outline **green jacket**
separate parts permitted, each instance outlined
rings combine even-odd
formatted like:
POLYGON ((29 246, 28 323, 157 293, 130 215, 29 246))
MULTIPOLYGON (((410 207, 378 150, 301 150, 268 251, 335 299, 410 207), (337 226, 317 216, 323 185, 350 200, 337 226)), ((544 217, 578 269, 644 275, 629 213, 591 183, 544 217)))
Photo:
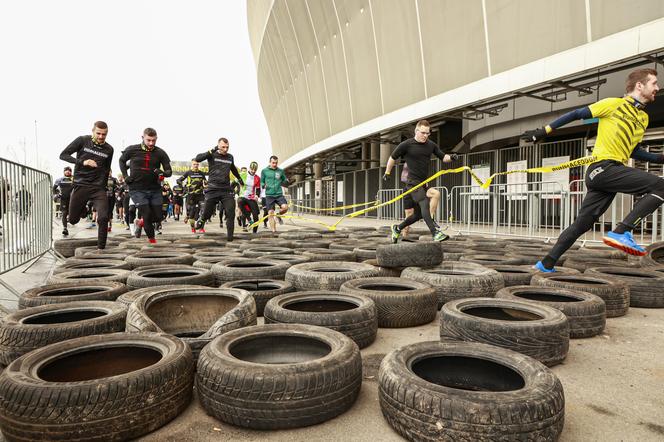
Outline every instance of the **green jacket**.
POLYGON ((273 169, 266 167, 261 172, 261 187, 265 187, 265 195, 271 197, 283 196, 282 187, 289 184, 284 171, 279 168, 273 169))

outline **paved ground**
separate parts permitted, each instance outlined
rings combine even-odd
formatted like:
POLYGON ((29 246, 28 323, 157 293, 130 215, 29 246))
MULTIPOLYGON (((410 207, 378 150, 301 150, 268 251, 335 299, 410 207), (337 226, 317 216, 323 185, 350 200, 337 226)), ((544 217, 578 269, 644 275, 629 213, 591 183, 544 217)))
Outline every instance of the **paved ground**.
MULTIPOLYGON (((560 441, 664 441, 664 310, 632 308, 625 317, 609 319, 604 334, 593 338, 571 341, 569 354, 564 364, 552 368, 563 384, 566 398, 565 426, 560 441)), ((393 349, 410 343, 438 339, 438 320, 427 325, 405 329, 379 329, 377 341, 362 351, 365 368, 362 390, 358 400, 351 410, 335 419, 316 426, 291 431, 257 432, 226 425, 206 415, 196 399, 183 414, 163 428, 140 439, 147 442, 176 441, 207 441, 225 439, 240 441, 396 441, 401 439, 387 424, 381 415, 377 394, 376 371, 382 356, 393 349)), ((42 284, 54 262, 47 257, 25 274, 16 271, 4 276, 4 280, 22 290, 42 284)), ((165 229, 167 233, 187 232, 183 224, 167 223, 165 229)), ((381 225, 374 220, 352 219, 343 225, 381 225)), ((77 237, 92 236, 93 230, 73 229, 77 237)), ((0 298, 11 298, 10 294, 0 287, 0 298)), ((15 303, 3 301, 4 305, 15 308, 15 303)), ((317 217, 330 223, 334 219, 317 217)), ((218 225, 209 230, 218 230, 218 225)))

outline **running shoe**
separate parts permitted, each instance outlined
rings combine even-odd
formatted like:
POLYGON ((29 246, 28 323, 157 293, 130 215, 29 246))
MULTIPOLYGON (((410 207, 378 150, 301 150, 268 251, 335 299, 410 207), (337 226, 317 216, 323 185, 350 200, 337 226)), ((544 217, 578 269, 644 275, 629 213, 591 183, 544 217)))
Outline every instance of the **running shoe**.
POLYGON ((634 240, 631 232, 625 232, 620 234, 610 231, 603 237, 603 241, 607 246, 613 247, 631 255, 638 256, 644 256, 647 254, 646 250, 637 244, 634 240))
POLYGON ((134 234, 136 238, 140 238, 141 236, 143 225, 143 220, 140 218, 136 218, 134 222, 134 234))
POLYGON ((549 269, 546 268, 541 261, 539 261, 532 267, 535 269, 543 273, 554 273, 556 272, 555 268, 549 269))
POLYGON ((434 235, 433 236, 433 241, 437 242, 441 242, 449 239, 449 236, 439 229, 438 229, 434 235))
POLYGON ((130 227, 128 226, 124 229, 128 231, 129 229, 130 231, 130 227))
POLYGON ((193 226, 191 229, 191 233, 196 233, 196 230, 193 226))
POLYGON ((198 233, 205 233, 205 229, 204 228, 200 228, 198 231, 198 233))
POLYGON ((398 242, 401 238, 401 232, 397 225, 392 225, 391 228, 391 239, 394 244, 398 243, 398 242))
POLYGON ((69 234, 68 230, 65 228, 64 230, 63 228, 62 235, 64 236, 68 236, 69 234))
POLYGON ((111 232, 112 230, 112 225, 109 224, 107 228, 107 232, 111 232))
POLYGON ((155 238, 150 238, 148 239, 150 244, 156 244, 157 242, 155 238))
POLYGON ((242 229, 243 232, 248 232, 248 230, 247 226, 243 226, 242 229))
POLYGON ((195 223, 195 229, 198 230, 202 229, 204 225, 203 221, 200 219, 198 219, 195 223))

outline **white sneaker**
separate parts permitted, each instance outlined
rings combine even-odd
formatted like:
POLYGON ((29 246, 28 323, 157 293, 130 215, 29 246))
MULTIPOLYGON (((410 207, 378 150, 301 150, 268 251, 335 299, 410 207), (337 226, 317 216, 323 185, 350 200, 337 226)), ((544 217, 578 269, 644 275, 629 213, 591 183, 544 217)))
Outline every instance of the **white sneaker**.
POLYGON ((136 227, 134 223, 130 223, 129 225, 129 229, 132 236, 136 235, 135 234, 135 229, 136 227))

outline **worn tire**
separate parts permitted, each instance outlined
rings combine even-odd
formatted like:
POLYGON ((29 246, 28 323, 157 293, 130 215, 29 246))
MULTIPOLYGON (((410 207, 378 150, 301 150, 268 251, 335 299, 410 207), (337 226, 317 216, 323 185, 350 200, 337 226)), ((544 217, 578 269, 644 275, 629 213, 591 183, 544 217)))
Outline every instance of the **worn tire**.
POLYGON ((175 251, 166 251, 150 252, 142 251, 126 258, 125 261, 131 265, 132 269, 135 268, 148 265, 173 264, 177 264, 192 265, 195 259, 190 253, 175 251))
POLYGON ((291 283, 281 280, 265 279, 246 279, 227 282, 220 286, 220 288, 229 288, 245 290, 249 292, 254 299, 256 306, 257 316, 263 316, 264 308, 268 301, 276 296, 287 293, 293 292, 295 289, 291 283))
POLYGON ((384 267, 431 267, 440 264, 443 260, 443 252, 440 245, 434 242, 428 243, 424 242, 414 243, 409 243, 405 243, 385 245, 379 246, 376 251, 376 258, 379 266, 384 267))
POLYGON ((231 281, 250 278, 271 279, 283 280, 287 270, 291 265, 287 262, 266 259, 242 258, 230 258, 213 265, 211 271, 215 276, 215 280, 218 285, 231 281))
POLYGON ((130 271, 125 269, 89 269, 87 270, 76 270, 59 273, 50 277, 47 282, 50 284, 55 284, 78 281, 82 284, 95 284, 101 282, 120 282, 125 284, 130 271))
POLYGON ((277 323, 314 325, 332 329, 349 337, 361 348, 367 347, 375 341, 378 327, 376 306, 373 300, 365 296, 327 291, 305 291, 278 295, 267 302, 263 313, 265 324, 277 323))
POLYGON ((267 259, 275 261, 280 261, 289 263, 291 265, 299 264, 312 261, 309 257, 303 255, 279 254, 277 255, 270 255, 267 257, 262 258, 258 258, 259 260, 263 259, 267 259))
POLYGON ((500 299, 517 300, 547 305, 563 312, 569 321, 570 333, 570 338, 585 338, 598 335, 604 330, 606 323, 606 307, 604 301, 598 296, 583 291, 545 287, 537 287, 526 285, 503 288, 497 292, 496 297, 500 299))
POLYGON ((144 294, 137 298, 129 307, 127 315, 126 332, 162 332, 178 337, 191 348, 194 360, 196 362, 203 347, 216 337, 232 330, 257 324, 255 302, 249 293, 243 290, 214 288, 199 286, 182 286, 144 294))
POLYGON ((513 351, 478 343, 459 343, 421 342, 395 349, 383 359, 378 372, 379 399, 382 412, 387 421, 401 436, 412 441, 556 441, 563 430, 565 401, 562 384, 552 371, 540 363, 513 351))
POLYGON ((359 349, 353 341, 340 333, 322 327, 288 324, 274 324, 246 328, 230 332, 215 339, 203 350, 199 359, 196 380, 199 401, 208 414, 224 422, 237 426, 262 430, 294 428, 317 424, 333 418, 348 410, 359 396, 362 380, 362 363, 359 349))
POLYGON ((50 440, 121 441, 135 438, 159 428, 174 418, 186 408, 191 400, 193 379, 193 362, 191 352, 181 340, 168 335, 115 333, 82 337, 52 344, 29 353, 11 363, 0 377, 0 427, 7 441, 50 440), (113 365, 107 361, 123 357, 113 365))
POLYGON ((482 265, 509 265, 516 266, 526 264, 526 260, 518 257, 505 255, 477 254, 465 254, 460 257, 459 261, 466 262, 470 262, 482 265))
POLYGON ((600 268, 590 268, 586 270, 584 274, 605 278, 621 280, 629 286, 630 294, 630 307, 655 308, 664 308, 664 293, 662 289, 664 286, 664 274, 656 271, 638 268, 608 267, 602 267, 600 268))
POLYGON ((396 267, 392 268, 378 266, 377 259, 371 259, 367 260, 361 262, 374 266, 378 271, 377 277, 399 277, 401 274, 404 268, 400 267, 396 267))
POLYGON ((462 298, 477 297, 493 297, 498 290, 504 287, 503 277, 496 271, 482 266, 478 264, 458 262, 453 261, 448 263, 444 262, 439 266, 428 269, 417 267, 410 267, 402 270, 401 277, 430 284, 435 288, 438 296, 438 308, 442 307, 446 302, 462 298))
POLYGON ((573 255, 564 260, 564 266, 570 268, 575 269, 583 273, 589 268, 596 267, 635 267, 635 264, 631 263, 624 259, 600 258, 589 256, 573 255))
POLYGON ((361 262, 362 261, 370 259, 377 259, 377 249, 378 245, 363 245, 354 249, 353 251, 356 256, 356 260, 361 262))
POLYGON ((310 249, 301 249, 300 255, 307 257, 312 261, 316 262, 329 261, 345 261, 356 262, 356 253, 352 251, 322 248, 312 248, 310 249))
POLYGON ((581 291, 593 294, 599 297, 604 301, 606 308, 606 317, 608 318, 624 316, 628 311, 630 303, 630 293, 628 285, 624 282, 597 275, 584 274, 572 275, 538 274, 531 279, 531 285, 535 286, 568 289, 581 291))
POLYGON ((55 251, 59 253, 66 258, 73 257, 77 248, 80 247, 97 246, 97 239, 71 239, 67 239, 55 240, 53 243, 53 247, 55 251))
POLYGON ((248 258, 253 258, 266 257, 271 255, 280 254, 278 255, 287 254, 292 254, 294 253, 293 249, 285 247, 269 246, 257 246, 249 248, 242 250, 242 256, 248 258))
POLYGON ((343 283, 349 280, 360 278, 378 276, 378 271, 375 267, 368 264, 337 261, 326 261, 324 262, 312 262, 294 265, 289 268, 286 273, 285 280, 293 284, 299 290, 338 290, 343 283))
POLYGON ((62 264, 54 268, 53 274, 58 274, 63 272, 81 269, 123 269, 130 270, 130 265, 123 260, 91 260, 85 259, 69 258, 62 264))
POLYGON ((53 304, 19 310, 0 319, 0 364, 7 365, 17 358, 35 349, 43 347, 49 344, 83 336, 117 332, 124 331, 127 308, 112 301, 80 301, 68 303, 53 304))
POLYGON ((448 302, 441 308, 440 323, 440 332, 441 340, 446 341, 450 340, 472 342, 480 342, 513 350, 531 357, 550 367, 562 362, 568 353, 570 330, 569 321, 561 311, 551 307, 527 302, 490 298, 468 298, 448 302), (472 310, 477 314, 465 313, 472 310))
POLYGON ((345 282, 340 288, 340 293, 359 295, 365 296, 373 300, 376 305, 378 321, 378 326, 386 328, 396 328, 411 327, 426 324, 434 320, 437 313, 438 298, 435 290, 431 285, 403 278, 376 277, 357 279, 345 282))
POLYGON ((647 255, 639 258, 639 262, 642 267, 647 267, 664 265, 664 241, 659 241, 661 242, 656 242, 646 247, 647 255))
POLYGON ((127 286, 131 289, 141 288, 165 285, 190 285, 215 286, 215 279, 213 274, 209 270, 183 265, 169 265, 167 266, 148 266, 150 269, 144 268, 137 269, 131 272, 127 279, 127 286))
POLYGON ((104 301, 115 301, 117 297, 126 292, 127 288, 125 284, 117 282, 106 281, 89 284, 88 283, 70 282, 46 285, 27 290, 19 296, 18 304, 18 308, 22 309, 51 304, 57 304, 81 301, 91 301, 95 300, 104 301))

